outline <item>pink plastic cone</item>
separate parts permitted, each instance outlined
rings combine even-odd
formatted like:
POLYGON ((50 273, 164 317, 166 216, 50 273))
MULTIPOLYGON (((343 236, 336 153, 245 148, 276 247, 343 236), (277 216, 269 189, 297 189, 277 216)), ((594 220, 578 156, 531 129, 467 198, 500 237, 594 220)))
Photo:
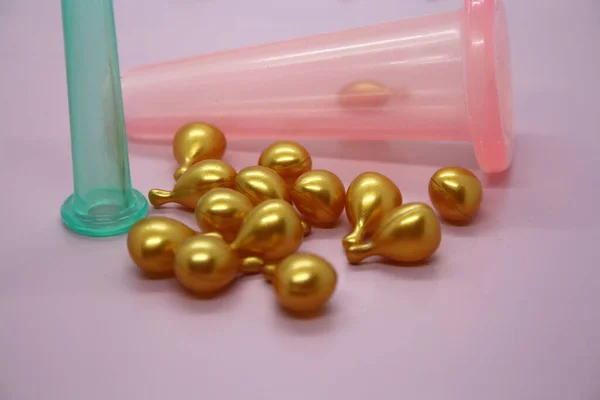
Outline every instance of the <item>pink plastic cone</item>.
POLYGON ((458 11, 314 36, 309 38, 285 41, 146 66, 131 70, 123 76, 123 92, 128 133, 131 138, 152 141, 170 141, 178 128, 189 121, 204 121, 218 126, 228 137, 288 139, 348 139, 471 141, 482 171, 499 172, 509 167, 512 154, 512 98, 507 28, 503 3, 499 0, 465 0, 465 8, 458 11))

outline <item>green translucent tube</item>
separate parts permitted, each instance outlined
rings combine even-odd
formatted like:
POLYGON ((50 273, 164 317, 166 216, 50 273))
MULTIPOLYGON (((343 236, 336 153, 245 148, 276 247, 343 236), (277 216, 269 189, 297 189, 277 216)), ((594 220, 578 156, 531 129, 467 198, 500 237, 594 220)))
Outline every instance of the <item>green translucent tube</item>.
POLYGON ((90 236, 108 236, 126 232, 132 224, 146 215, 148 210, 148 202, 141 193, 131 187, 130 173, 120 80, 120 76, 112 0, 62 0, 62 10, 69 106, 74 187, 74 192, 61 206, 61 216, 66 226, 75 232, 90 236))

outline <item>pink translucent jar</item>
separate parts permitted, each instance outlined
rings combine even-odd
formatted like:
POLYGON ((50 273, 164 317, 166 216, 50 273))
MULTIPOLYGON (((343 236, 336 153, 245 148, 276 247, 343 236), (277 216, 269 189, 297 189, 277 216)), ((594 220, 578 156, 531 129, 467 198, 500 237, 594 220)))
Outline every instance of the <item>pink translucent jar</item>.
POLYGON ((507 27, 503 3, 499 0, 465 0, 465 7, 458 11, 256 46, 135 68, 127 72, 122 79, 127 128, 130 138, 151 141, 169 141, 180 126, 196 119, 218 125, 229 137, 287 139, 352 139, 467 141, 472 142, 481 169, 486 172, 499 172, 509 168, 512 156, 512 99, 507 27))

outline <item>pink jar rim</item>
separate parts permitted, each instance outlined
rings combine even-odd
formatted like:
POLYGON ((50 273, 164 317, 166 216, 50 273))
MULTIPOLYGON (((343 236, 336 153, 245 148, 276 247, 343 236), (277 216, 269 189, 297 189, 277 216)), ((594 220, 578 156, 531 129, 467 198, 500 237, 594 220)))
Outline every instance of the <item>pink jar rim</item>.
POLYGON ((489 173, 502 172, 510 166, 512 160, 513 146, 512 107, 512 87, 508 30, 505 9, 502 0, 465 0, 465 15, 463 40, 464 52, 464 77, 467 106, 468 127, 478 161, 483 171, 489 173))

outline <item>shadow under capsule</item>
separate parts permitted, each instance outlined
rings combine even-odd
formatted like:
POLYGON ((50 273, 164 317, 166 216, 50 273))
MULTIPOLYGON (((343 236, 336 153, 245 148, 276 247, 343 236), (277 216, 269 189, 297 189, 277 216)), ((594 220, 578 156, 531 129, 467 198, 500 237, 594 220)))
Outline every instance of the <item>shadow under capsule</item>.
POLYGON ((183 311, 191 314, 221 312, 225 310, 234 310, 241 303, 243 299, 240 292, 235 287, 240 284, 239 278, 224 288, 215 293, 204 295, 199 295, 192 293, 184 288, 173 278, 174 287, 173 290, 174 294, 173 299, 174 306, 183 311))
POLYGON ((440 275, 438 254, 436 254, 424 261, 409 263, 401 263, 395 262, 376 256, 366 259, 362 263, 355 265, 350 265, 348 269, 351 273, 367 271, 376 271, 390 276, 396 279, 425 280, 437 279, 440 275))
POLYGON ((326 334, 336 329, 337 314, 339 314, 338 305, 335 296, 319 310, 312 313, 300 314, 289 312, 279 305, 275 299, 273 299, 273 306, 274 310, 273 315, 273 323, 276 329, 283 331, 288 334, 301 336, 314 335, 321 335, 326 334))

